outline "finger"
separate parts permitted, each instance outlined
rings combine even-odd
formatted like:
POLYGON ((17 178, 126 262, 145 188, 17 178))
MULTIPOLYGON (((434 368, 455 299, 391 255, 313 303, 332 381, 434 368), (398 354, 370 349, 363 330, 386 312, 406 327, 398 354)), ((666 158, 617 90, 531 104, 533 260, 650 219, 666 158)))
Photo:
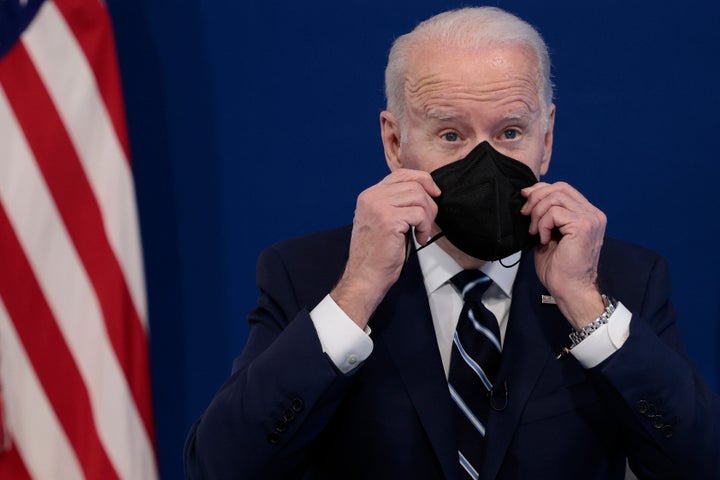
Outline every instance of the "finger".
POLYGON ((385 177, 381 183, 392 184, 406 182, 416 182, 421 185, 426 192, 431 196, 435 197, 440 195, 441 191, 428 172, 410 169, 398 169, 385 177))
POLYGON ((521 190, 521 194, 525 197, 527 197, 532 193, 546 186, 547 186, 551 185, 546 182, 540 182, 540 181, 528 187, 526 187, 521 190))
POLYGON ((377 209, 382 209, 386 207, 401 207, 415 205, 423 205, 432 202, 434 203, 427 193, 417 182, 387 183, 381 182, 361 192, 358 198, 359 204, 372 210, 377 209))
POLYGON ((433 200, 418 184, 413 184, 409 187, 405 186, 402 191, 394 192, 394 196, 392 200, 392 205, 398 209, 398 215, 410 226, 415 227, 418 238, 423 239, 427 237, 432 229, 438 210, 437 204, 433 200))
POLYGON ((545 243, 549 241, 556 230, 563 236, 575 237, 588 239, 595 238, 603 238, 606 222, 606 218, 604 213, 598 209, 594 208, 590 211, 586 212, 573 212, 565 208, 559 207, 552 207, 542 216, 538 218, 537 227, 537 233, 540 235, 541 243, 545 243))
POLYGON ((549 183, 539 182, 531 186, 523 189, 522 188, 521 193, 527 200, 520 210, 522 214, 527 215, 531 212, 537 202, 546 196, 551 192, 549 183))
POLYGON ((586 198, 578 191, 575 188, 564 182, 559 182, 552 184, 540 183, 522 190, 522 194, 528 199, 521 209, 522 214, 529 215, 537 209, 539 204, 545 202, 545 210, 548 206, 557 205, 561 205, 574 210, 582 210, 584 205, 590 205, 586 198))
POLYGON ((384 226, 385 231, 404 234, 411 226, 415 226, 421 233, 425 234, 431 230, 437 213, 437 205, 422 187, 415 182, 407 182, 402 184, 382 185, 376 185, 361 193, 358 199, 358 209, 357 214, 364 219, 375 219, 374 223, 384 226))
POLYGON ((419 243, 424 244, 430 236, 434 225, 434 216, 429 215, 428 211, 419 207, 409 207, 404 210, 403 214, 406 219, 409 226, 413 226, 415 229, 415 235, 419 243))
POLYGON ((433 221, 437 213, 437 204, 423 187, 418 182, 405 182, 401 183, 384 185, 378 191, 378 201, 385 201, 391 206, 402 208, 416 206, 423 208, 427 213, 428 217, 433 221))
POLYGON ((377 228, 377 233, 382 236, 377 239, 381 241, 386 240, 388 236, 403 238, 410 231, 411 227, 415 227, 415 234, 421 244, 429 236, 434 222, 428 217, 427 213, 423 208, 416 206, 411 207, 396 208, 383 212, 377 216, 374 222, 377 228))
POLYGON ((537 233, 540 238, 540 243, 544 245, 548 243, 552 238, 554 229, 558 229, 562 233, 563 229, 571 220, 568 210, 558 207, 554 207, 538 218, 535 228, 536 231, 530 233, 537 233))
POLYGON ((540 218, 543 218, 551 209, 555 208, 564 209, 573 212, 579 213, 583 211, 583 208, 572 198, 562 192, 554 192, 550 195, 548 195, 542 199, 533 206, 532 210, 527 213, 531 217, 530 228, 531 233, 535 233, 533 230, 535 229, 540 218))
POLYGON ((404 182, 404 183, 385 186, 383 192, 390 204, 398 207, 416 205, 426 205, 435 204, 435 202, 425 189, 418 182, 404 182))
POLYGON ((526 202, 535 203, 543 198, 556 192, 563 192, 572 197, 579 199, 584 198, 575 188, 565 182, 557 182, 550 184, 542 182, 539 182, 529 187, 527 187, 521 190, 521 194, 528 200, 526 202))
POLYGON ((527 211, 523 213, 531 216, 530 231, 535 234, 537 227, 537 222, 551 209, 556 208, 562 208, 574 213, 590 218, 600 212, 586 198, 575 189, 562 181, 537 191, 531 193, 531 200, 527 204, 527 211))

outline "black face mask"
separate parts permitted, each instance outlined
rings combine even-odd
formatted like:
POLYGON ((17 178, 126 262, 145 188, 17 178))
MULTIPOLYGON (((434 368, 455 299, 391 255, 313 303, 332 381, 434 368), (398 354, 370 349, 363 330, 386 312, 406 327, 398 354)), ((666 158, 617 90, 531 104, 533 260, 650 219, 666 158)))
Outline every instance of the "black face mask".
POLYGON ((539 237, 528 233, 530 218, 519 212, 525 200, 519 191, 536 183, 537 179, 528 166, 497 151, 486 141, 476 146, 465 158, 451 163, 431 172, 432 177, 443 193, 434 200, 438 204, 437 225, 442 229, 442 233, 433 238, 429 243, 444 235, 454 245, 469 256, 484 260, 497 260, 537 244, 539 237))

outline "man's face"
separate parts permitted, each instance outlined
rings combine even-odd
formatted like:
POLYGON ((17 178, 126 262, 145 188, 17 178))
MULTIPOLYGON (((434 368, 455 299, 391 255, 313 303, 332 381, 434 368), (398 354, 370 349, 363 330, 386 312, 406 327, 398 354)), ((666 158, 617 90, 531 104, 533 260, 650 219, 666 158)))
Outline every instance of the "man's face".
POLYGON ((381 117, 383 141, 390 169, 407 168, 431 171, 464 157, 479 143, 486 140, 497 150, 529 166, 538 178, 546 173, 551 155, 554 118, 554 104, 543 113, 539 93, 542 87, 537 61, 528 47, 516 45, 491 47, 482 51, 434 46, 417 49, 410 59, 405 86, 407 127, 401 133, 398 123, 392 114, 384 111, 381 117))

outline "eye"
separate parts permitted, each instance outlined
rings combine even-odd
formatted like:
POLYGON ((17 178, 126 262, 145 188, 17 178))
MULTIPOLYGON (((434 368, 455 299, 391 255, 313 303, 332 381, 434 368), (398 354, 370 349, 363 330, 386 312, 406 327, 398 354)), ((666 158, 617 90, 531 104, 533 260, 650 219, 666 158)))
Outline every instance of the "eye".
POLYGON ((504 139, 511 140, 516 139, 520 134, 519 130, 513 129, 505 129, 502 134, 504 139))
POLYGON ((450 142, 457 142, 460 138, 459 134, 456 132, 446 132, 441 136, 445 141, 450 142))

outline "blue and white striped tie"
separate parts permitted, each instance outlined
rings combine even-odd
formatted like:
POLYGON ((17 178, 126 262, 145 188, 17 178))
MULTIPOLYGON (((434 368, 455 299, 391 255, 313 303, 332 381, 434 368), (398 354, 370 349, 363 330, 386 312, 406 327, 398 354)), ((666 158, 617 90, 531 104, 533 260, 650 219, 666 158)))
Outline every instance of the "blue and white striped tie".
POLYGON ((490 404, 490 395, 500 362, 501 354, 500 334, 496 318, 481 302, 481 297, 493 281, 479 270, 465 270, 454 276, 450 281, 462 295, 464 302, 454 337, 448 383, 455 410, 459 460, 462 469, 470 478, 477 479, 481 460, 487 417, 490 404))

